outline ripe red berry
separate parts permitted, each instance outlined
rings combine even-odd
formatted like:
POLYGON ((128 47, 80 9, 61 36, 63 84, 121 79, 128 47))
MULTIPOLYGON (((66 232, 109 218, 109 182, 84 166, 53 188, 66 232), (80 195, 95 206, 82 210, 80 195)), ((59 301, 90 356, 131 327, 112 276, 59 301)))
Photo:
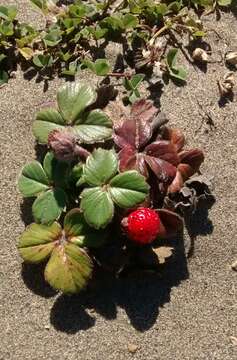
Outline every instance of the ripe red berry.
POLYGON ((141 244, 146 244, 150 243, 155 240, 159 232, 160 228, 160 219, 158 214, 153 210, 149 208, 141 208, 137 210, 130 213, 128 217, 121 223, 123 224, 128 237, 132 240, 141 244))

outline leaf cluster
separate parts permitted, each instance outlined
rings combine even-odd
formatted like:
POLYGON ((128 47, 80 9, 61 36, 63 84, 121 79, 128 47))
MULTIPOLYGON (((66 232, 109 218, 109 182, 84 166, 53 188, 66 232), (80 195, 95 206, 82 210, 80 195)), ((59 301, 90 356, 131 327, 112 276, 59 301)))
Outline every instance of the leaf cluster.
MULTIPOLYGON (((120 264, 125 255, 140 262, 141 255, 135 255, 121 233, 120 222, 128 212, 142 205, 156 207, 161 221, 160 237, 173 236, 182 226, 182 219, 175 213, 163 208, 164 199, 168 194, 180 191, 185 181, 197 171, 203 159, 203 153, 199 149, 184 150, 184 137, 180 131, 165 127, 166 121, 150 100, 133 100, 130 117, 126 116, 116 125, 102 110, 96 108, 97 93, 88 85, 77 82, 64 85, 57 93, 57 108, 45 108, 37 113, 33 126, 33 132, 38 143, 48 146, 48 151, 41 163, 35 160, 24 166, 18 180, 19 189, 23 196, 33 198, 32 213, 35 221, 22 233, 18 246, 23 260, 34 263, 46 261, 45 278, 54 288, 67 293, 76 292, 84 288, 92 274, 93 258, 100 264, 110 261, 113 257, 111 253, 115 248, 116 264, 120 264)), ((137 88, 142 77, 138 73, 126 85, 131 92, 136 94, 137 88)))
MULTIPOLYGON (((39 30, 26 23, 22 23, 17 20, 17 10, 15 6, 0 6, 0 84, 7 82, 8 76, 7 71, 13 56, 16 63, 27 63, 27 67, 33 67, 44 77, 56 72, 60 75, 73 77, 77 72, 87 68, 99 76, 111 76, 111 67, 106 58, 97 58, 93 49, 104 46, 111 41, 123 43, 128 49, 134 39, 139 38, 145 42, 145 49, 149 44, 153 44, 155 39, 165 34, 169 36, 172 31, 181 34, 185 32, 192 38, 205 36, 205 31, 199 19, 190 12, 190 8, 200 11, 214 9, 219 6, 227 6, 231 5, 231 0, 178 0, 174 1, 164 0, 158 3, 150 0, 128 1, 122 1, 118 7, 114 1, 86 1, 76 0, 66 6, 54 0, 29 0, 35 8, 42 12, 45 17, 45 27, 39 30)), ((172 69, 168 66, 165 71, 172 76, 184 80, 186 72, 172 69)), ((128 95, 133 102, 138 95, 138 91, 130 90, 128 95)), ((132 87, 128 83, 130 78, 125 75, 125 87, 132 87)), ((156 60, 163 60, 167 57, 163 55, 156 60)), ((168 63, 170 57, 168 53, 167 58, 168 63)))

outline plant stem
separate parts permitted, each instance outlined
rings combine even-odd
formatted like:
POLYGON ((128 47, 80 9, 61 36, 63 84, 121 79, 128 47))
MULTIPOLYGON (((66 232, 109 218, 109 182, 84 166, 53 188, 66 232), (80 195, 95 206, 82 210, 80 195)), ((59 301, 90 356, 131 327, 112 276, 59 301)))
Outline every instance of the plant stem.
POLYGON ((152 36, 151 40, 154 40, 164 32, 170 28, 170 26, 165 25, 160 29, 152 36))
POLYGON ((108 73, 107 76, 116 77, 118 78, 125 77, 130 79, 131 78, 133 74, 130 72, 131 73, 127 72, 122 73, 110 72, 112 73, 108 73))

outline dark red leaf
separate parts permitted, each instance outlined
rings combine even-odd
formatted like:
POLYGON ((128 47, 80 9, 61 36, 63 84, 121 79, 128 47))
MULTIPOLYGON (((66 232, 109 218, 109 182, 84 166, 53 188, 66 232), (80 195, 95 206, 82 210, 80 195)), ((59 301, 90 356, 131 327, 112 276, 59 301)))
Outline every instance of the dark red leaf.
POLYGON ((173 193, 179 191, 182 187, 184 182, 183 177, 180 171, 178 171, 177 170, 176 175, 174 179, 168 189, 168 193, 173 193))
POLYGON ((145 158, 146 163, 148 164, 151 169, 160 181, 166 183, 170 183, 175 176, 176 174, 176 167, 164 160, 146 155, 145 158))
POLYGON ((193 169, 194 170, 193 174, 194 173, 198 171, 201 164, 204 160, 204 156, 203 152, 199 149, 192 149, 190 150, 186 150, 179 153, 181 163, 190 165, 193 169))
POLYGON ((175 213, 171 211, 164 209, 159 209, 157 211, 159 215, 161 222, 160 237, 164 238, 171 237, 177 234, 183 227, 183 221, 181 217, 175 213))
POLYGON ((178 170, 181 174, 183 179, 183 181, 185 181, 190 177, 196 172, 194 169, 194 168, 187 164, 186 164, 183 163, 178 165, 178 170))
POLYGON ((135 121, 134 121, 130 119, 126 119, 121 121, 114 125, 114 132, 113 138, 115 143, 118 147, 123 148, 129 145, 135 149, 136 125, 135 121))
POLYGON ((114 140, 117 145, 121 148, 127 145, 130 145, 138 150, 139 149, 147 144, 151 137, 153 132, 153 124, 159 111, 153 104, 152 101, 142 99, 137 101, 132 105, 130 118, 126 118, 122 121, 115 125, 114 130, 114 140))
POLYGON ((185 143, 185 138, 183 134, 180 129, 176 128, 173 129, 166 127, 163 134, 163 139, 171 141, 176 147, 176 150, 179 152, 183 147, 185 143))
POLYGON ((121 172, 128 170, 132 170, 132 169, 136 170, 141 173, 141 174, 147 178, 149 176, 147 166, 144 159, 144 155, 141 153, 142 154, 137 153, 137 151, 130 146, 125 146, 119 153, 119 157, 120 163, 119 168, 121 172))
POLYGON ((152 143, 147 146, 146 145, 145 151, 147 155, 153 156, 164 160, 176 166, 178 165, 180 161, 176 149, 175 145, 166 140, 160 140, 152 143))
POLYGON ((118 155, 120 161, 119 168, 120 166, 120 171, 122 172, 126 170, 128 170, 128 163, 133 163, 133 160, 131 159, 134 159, 134 166, 136 162, 136 157, 137 151, 132 146, 128 145, 127 145, 121 149, 118 155))

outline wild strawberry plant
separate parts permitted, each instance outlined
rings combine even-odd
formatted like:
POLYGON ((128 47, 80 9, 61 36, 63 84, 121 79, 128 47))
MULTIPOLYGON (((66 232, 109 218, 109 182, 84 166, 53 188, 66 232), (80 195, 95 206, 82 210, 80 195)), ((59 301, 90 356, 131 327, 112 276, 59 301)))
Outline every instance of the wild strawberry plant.
POLYGON ((130 117, 124 116, 119 123, 115 123, 100 109, 96 109, 97 93, 88 85, 77 83, 68 83, 58 90, 56 108, 44 109, 37 113, 33 126, 33 132, 38 142, 49 149, 42 162, 33 161, 23 167, 18 181, 19 189, 23 196, 35 198, 32 207, 32 212, 35 222, 27 227, 21 236, 18 245, 19 251, 24 261, 34 263, 45 262, 45 279, 53 287, 65 293, 74 293, 84 288, 91 277, 94 264, 110 271, 119 272, 132 265, 158 267, 172 252, 168 245, 165 253, 163 243, 169 244, 169 239, 182 231, 183 223, 182 217, 175 210, 179 210, 180 196, 189 188, 191 194, 185 202, 191 201, 207 194, 203 191, 196 192, 198 180, 188 179, 197 172, 204 158, 203 153, 197 149, 184 151, 184 137, 180 130, 168 128, 166 118, 148 99, 136 100, 132 106, 130 117), (151 254, 154 263, 148 265, 146 255, 151 254))

